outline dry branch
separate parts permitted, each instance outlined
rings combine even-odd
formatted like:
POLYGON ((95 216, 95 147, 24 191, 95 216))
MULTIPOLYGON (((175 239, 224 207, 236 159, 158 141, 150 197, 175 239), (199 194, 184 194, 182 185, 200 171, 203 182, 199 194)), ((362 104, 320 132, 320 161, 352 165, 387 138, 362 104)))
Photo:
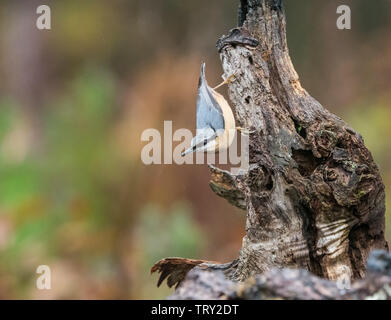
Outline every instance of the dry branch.
POLYGON ((186 279, 169 299, 224 299, 228 300, 245 299, 254 299, 315 300, 351 300, 364 299, 391 300, 391 255, 383 251, 374 251, 368 263, 368 275, 363 279, 358 280, 351 285, 349 289, 339 286, 334 282, 317 277, 306 270, 288 269, 274 269, 269 271, 262 275, 258 275, 240 283, 227 280, 223 272, 210 269, 206 271, 196 267, 188 273, 186 279))
MULTIPOLYGON (((372 249, 388 249, 384 236, 385 193, 379 170, 361 136, 341 119, 328 111, 303 89, 290 58, 287 45, 285 14, 280 0, 242 0, 239 15, 239 26, 218 41, 217 45, 225 75, 236 74, 236 81, 229 84, 229 97, 239 126, 250 130, 250 168, 244 175, 232 176, 227 172, 212 167, 211 187, 218 195, 225 198, 232 204, 247 211, 246 234, 237 260, 219 267, 230 280, 243 281, 256 274, 262 274, 275 268, 305 269, 320 277, 333 280, 344 278, 358 279, 365 276, 367 256, 372 249)), ((208 262, 206 269, 219 266, 208 262)), ((160 264, 160 271, 164 271, 164 264, 160 264)), ((299 280, 303 273, 297 273, 299 280)))

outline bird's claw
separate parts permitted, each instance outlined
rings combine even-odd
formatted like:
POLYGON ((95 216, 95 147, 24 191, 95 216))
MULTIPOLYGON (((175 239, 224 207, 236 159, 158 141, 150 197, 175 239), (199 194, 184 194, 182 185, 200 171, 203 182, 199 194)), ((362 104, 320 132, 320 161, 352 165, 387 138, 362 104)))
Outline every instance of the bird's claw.
POLYGON ((230 74, 227 78, 223 73, 222 77, 224 81, 225 84, 228 84, 235 81, 236 80, 236 76, 235 73, 230 74))
POLYGON ((236 127, 236 131, 237 130, 244 134, 248 135, 255 132, 257 130, 251 130, 244 128, 240 127, 236 127))
POLYGON ((215 90, 226 84, 228 84, 236 80, 236 76, 235 73, 233 73, 227 77, 226 78, 224 74, 223 73, 222 77, 224 81, 212 89, 215 90))

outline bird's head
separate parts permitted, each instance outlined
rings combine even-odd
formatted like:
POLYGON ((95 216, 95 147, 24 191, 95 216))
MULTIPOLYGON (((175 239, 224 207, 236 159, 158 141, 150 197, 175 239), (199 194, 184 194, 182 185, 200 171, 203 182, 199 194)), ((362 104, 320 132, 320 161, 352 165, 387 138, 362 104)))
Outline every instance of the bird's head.
POLYGON ((205 129, 197 129, 197 131, 196 136, 192 139, 191 143, 191 147, 183 152, 181 156, 184 156, 189 153, 194 152, 215 152, 218 147, 218 143, 217 141, 219 133, 209 128, 205 129))

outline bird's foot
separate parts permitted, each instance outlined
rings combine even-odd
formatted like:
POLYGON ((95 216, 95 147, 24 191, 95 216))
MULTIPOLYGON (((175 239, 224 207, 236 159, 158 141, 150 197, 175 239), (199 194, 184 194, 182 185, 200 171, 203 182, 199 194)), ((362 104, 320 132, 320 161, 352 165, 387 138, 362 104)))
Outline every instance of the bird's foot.
POLYGON ((215 90, 222 86, 226 84, 228 84, 234 81, 235 81, 235 75, 234 73, 230 75, 226 78, 225 79, 223 74, 222 79, 223 77, 224 81, 212 89, 214 89, 215 90))
POLYGON ((236 131, 237 130, 244 134, 248 135, 255 132, 257 130, 251 130, 244 128, 240 127, 236 127, 236 131))

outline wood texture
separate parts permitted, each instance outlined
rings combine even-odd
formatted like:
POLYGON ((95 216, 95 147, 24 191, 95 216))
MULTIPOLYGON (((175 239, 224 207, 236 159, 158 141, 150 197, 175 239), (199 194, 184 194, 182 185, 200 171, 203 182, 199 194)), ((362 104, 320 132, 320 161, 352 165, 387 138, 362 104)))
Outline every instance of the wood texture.
MULTIPOLYGON (((273 0, 249 0, 241 2, 240 26, 219 40, 217 45, 225 75, 235 73, 237 80, 229 84, 229 95, 239 125, 256 132, 250 135, 250 170, 243 176, 224 178, 231 182, 228 200, 232 203, 232 194, 244 196, 247 212, 246 234, 237 264, 228 270, 229 278, 236 280, 243 280, 256 273, 262 273, 274 267, 304 268, 324 278, 333 279, 348 276, 353 279, 365 276, 365 266, 369 251, 375 248, 388 248, 384 238, 384 187, 377 167, 361 136, 342 120, 324 108, 303 89, 291 61, 287 45, 285 16, 281 1, 273 0)), ((216 193, 224 197, 227 193, 220 192, 216 193)), ((212 184, 220 182, 213 177, 212 184)))
POLYGON ((335 282, 317 277, 306 270, 288 269, 275 269, 268 271, 263 274, 252 277, 245 281, 240 283, 229 280, 225 277, 224 273, 218 270, 209 269, 205 271, 197 267, 190 271, 186 279, 168 299, 215 299, 234 300, 239 299, 282 300, 355 300, 359 299, 376 300, 391 300, 391 255, 383 251, 376 251, 371 256, 368 265, 368 273, 366 277, 351 284, 339 284, 335 282))
POLYGON ((229 279, 242 282, 254 274, 261 274, 275 268, 305 269, 323 278, 334 280, 345 278, 358 279, 365 276, 367 258, 370 251, 376 248, 389 250, 384 235, 385 192, 378 168, 360 135, 341 119, 327 110, 302 87, 289 55, 286 37, 286 24, 284 10, 280 0, 241 0, 238 26, 216 42, 225 75, 236 74, 236 81, 229 83, 229 97, 239 126, 250 130, 250 169, 244 174, 235 177, 229 173, 210 166, 212 175, 211 188, 220 196, 225 198, 232 204, 247 211, 246 229, 238 259, 221 268, 229 279))

